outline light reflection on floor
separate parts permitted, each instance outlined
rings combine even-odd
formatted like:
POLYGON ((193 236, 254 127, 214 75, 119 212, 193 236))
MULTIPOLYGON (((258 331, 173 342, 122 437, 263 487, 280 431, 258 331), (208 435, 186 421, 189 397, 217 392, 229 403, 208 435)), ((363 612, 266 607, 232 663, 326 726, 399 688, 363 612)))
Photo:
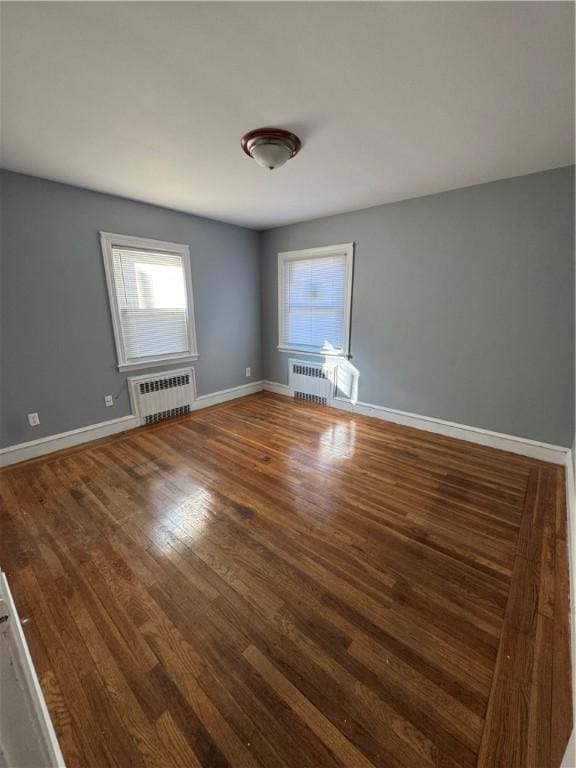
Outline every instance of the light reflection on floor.
POLYGON ((319 459, 326 461, 348 459, 354 457, 356 437, 356 423, 352 422, 344 423, 340 422, 327 428, 321 436, 319 446, 319 459))
POLYGON ((210 512, 213 502, 213 494, 205 488, 197 488, 189 494, 184 502, 176 507, 168 507, 164 515, 156 518, 158 527, 151 530, 149 534, 157 546, 164 552, 168 554, 173 545, 173 540, 172 536, 166 537, 166 530, 162 524, 169 524, 168 528, 176 527, 180 529, 180 538, 185 537, 186 544, 197 541, 210 522, 210 512))

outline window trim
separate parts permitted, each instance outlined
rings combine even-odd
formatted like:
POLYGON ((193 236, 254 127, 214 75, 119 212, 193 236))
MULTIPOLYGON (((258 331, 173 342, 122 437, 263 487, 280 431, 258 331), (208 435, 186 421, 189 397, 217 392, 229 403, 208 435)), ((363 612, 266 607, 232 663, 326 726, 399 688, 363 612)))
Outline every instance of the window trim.
POLYGON ((189 245, 127 235, 123 235, 101 231, 99 234, 105 271, 106 280, 117 358, 117 367, 120 372, 156 367, 169 362, 182 363, 197 360, 198 354, 189 245), (188 304, 187 309, 188 332, 190 352, 183 355, 170 354, 133 362, 127 360, 115 287, 113 263, 113 247, 125 247, 176 254, 182 258, 188 304))
POLYGON ((288 352, 300 352, 312 355, 339 357, 350 357, 351 317, 354 252, 354 242, 278 253, 278 350, 288 352), (289 345, 284 340, 285 323, 284 300, 284 266, 286 262, 302 259, 318 258, 341 254, 345 255, 345 305, 344 336, 345 344, 341 352, 328 352, 316 347, 305 348, 304 345, 289 345))

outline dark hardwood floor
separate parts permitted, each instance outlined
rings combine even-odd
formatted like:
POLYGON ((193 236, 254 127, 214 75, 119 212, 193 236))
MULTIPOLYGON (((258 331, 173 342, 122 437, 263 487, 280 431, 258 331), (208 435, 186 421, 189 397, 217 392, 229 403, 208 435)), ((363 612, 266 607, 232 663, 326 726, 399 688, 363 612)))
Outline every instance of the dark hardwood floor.
POLYGON ((258 395, 5 470, 0 474, 2 567, 6 570, 68 767, 344 768, 558 768, 571 726, 566 525, 563 469, 518 456, 271 395, 258 395))

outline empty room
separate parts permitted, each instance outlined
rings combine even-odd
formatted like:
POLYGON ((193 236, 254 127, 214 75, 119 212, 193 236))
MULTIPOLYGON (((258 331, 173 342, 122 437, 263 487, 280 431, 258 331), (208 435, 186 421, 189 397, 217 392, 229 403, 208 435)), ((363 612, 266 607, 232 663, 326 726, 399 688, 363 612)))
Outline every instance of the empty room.
POLYGON ((573 2, 24 2, 0 2, 0 768, 576 768, 573 728, 576 571, 575 450, 575 6, 573 2))

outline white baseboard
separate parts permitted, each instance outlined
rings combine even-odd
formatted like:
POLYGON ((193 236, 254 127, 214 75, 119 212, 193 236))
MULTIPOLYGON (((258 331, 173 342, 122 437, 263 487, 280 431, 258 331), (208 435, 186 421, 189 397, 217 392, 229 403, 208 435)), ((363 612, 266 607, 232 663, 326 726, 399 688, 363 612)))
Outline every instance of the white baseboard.
POLYGON ((289 386, 287 385, 265 380, 263 383, 263 389, 280 395, 292 397, 292 393, 289 386))
MULTIPOLYGON (((44 455, 86 443, 129 430, 140 426, 138 418, 133 414, 108 421, 90 425, 77 429, 0 449, 0 467, 5 467, 44 455)), ((196 397, 194 404, 194 410, 216 405, 230 400, 262 391, 264 384, 260 381, 196 397)))
POLYGON ((53 768, 65 768, 65 764, 14 603, 5 574, 0 572, 0 607, 2 615, 7 617, 0 628, 0 682, 6 706, 0 708, 0 735, 8 766, 43 765, 53 768))
MULTIPOLYGON (((563 447, 465 425, 362 402, 353 404, 345 400, 334 399, 331 404, 335 408, 415 428, 522 455, 548 462, 564 465, 569 448, 563 447)), ((274 382, 264 381, 264 389, 282 395, 291 396, 290 388, 286 385, 274 382)))
MULTIPOLYGON (((569 449, 520 437, 513 436, 384 407, 361 402, 353 404, 344 400, 333 400, 333 406, 340 409, 447 436, 557 464, 565 464, 569 449)), ((0 449, 0 468, 132 429, 139 426, 138 419, 132 415, 131 415, 0 449)), ((208 407, 264 390, 291 397, 289 385, 268 381, 257 381, 197 397, 194 406, 195 410, 208 407)))
POLYGON ((230 388, 204 395, 198 396, 195 401, 194 406, 195 410, 212 406, 231 400, 242 397, 262 391, 263 385, 262 381, 251 382, 251 383, 230 388))
POLYGON ((139 425, 137 417, 131 415, 83 427, 77 429, 0 449, 0 467, 4 467, 57 451, 65 449, 135 428, 139 425))

